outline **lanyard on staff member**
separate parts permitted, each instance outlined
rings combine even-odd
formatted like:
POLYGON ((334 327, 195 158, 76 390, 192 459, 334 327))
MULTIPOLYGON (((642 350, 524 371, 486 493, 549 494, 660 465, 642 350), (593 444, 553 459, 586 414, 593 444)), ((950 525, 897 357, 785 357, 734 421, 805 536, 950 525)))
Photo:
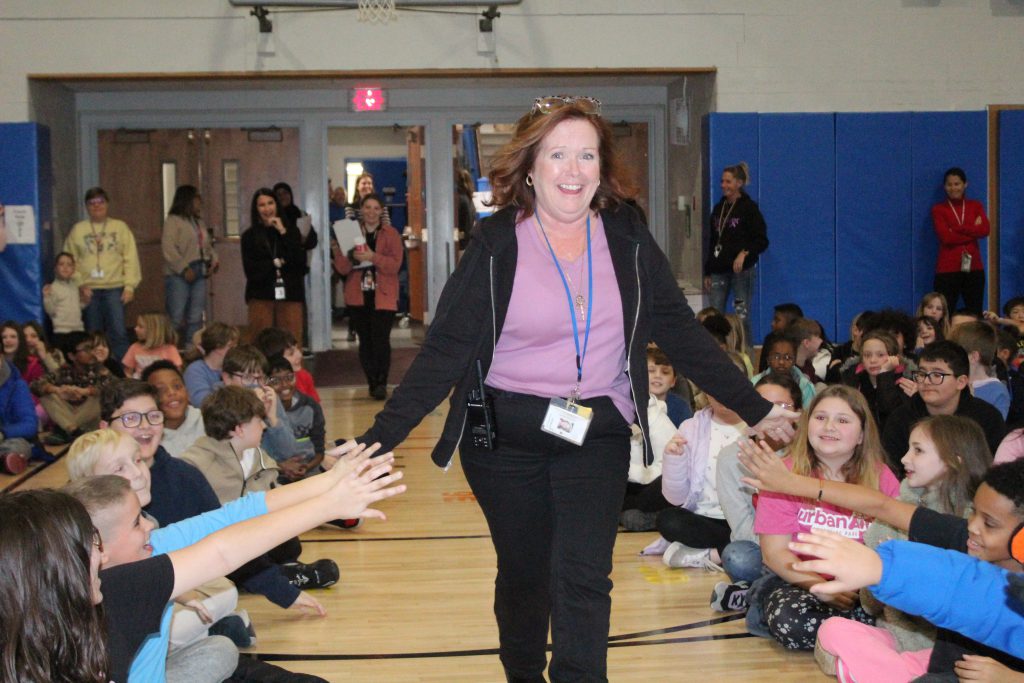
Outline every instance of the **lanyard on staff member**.
POLYGON ((589 212, 586 219, 587 239, 588 290, 583 346, 581 350, 577 322, 576 309, 566 276, 550 243, 538 214, 534 213, 536 220, 562 281, 568 304, 576 353, 576 363, 577 375, 576 382, 567 399, 552 398, 540 429, 546 432, 577 445, 581 445, 592 420, 593 412, 591 408, 579 405, 584 362, 588 344, 592 317, 593 293, 593 270, 591 240, 591 226, 589 212))

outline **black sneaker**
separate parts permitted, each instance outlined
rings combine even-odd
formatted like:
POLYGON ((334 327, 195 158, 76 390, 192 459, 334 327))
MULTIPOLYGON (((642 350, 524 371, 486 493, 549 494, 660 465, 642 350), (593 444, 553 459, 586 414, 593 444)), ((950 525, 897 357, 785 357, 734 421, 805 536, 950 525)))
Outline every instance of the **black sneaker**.
POLYGON ((339 568, 333 560, 327 559, 320 559, 308 565, 300 562, 288 563, 281 565, 281 571, 292 585, 302 590, 311 589, 327 588, 338 581, 340 574, 339 568))
POLYGON ((714 587, 710 602, 710 606, 713 610, 722 612, 733 611, 747 611, 749 604, 747 599, 750 583, 743 581, 730 584, 725 582, 719 582, 714 587))
POLYGON ((628 531, 637 532, 655 530, 658 512, 645 512, 638 509, 629 509, 624 511, 620 514, 619 523, 628 531))

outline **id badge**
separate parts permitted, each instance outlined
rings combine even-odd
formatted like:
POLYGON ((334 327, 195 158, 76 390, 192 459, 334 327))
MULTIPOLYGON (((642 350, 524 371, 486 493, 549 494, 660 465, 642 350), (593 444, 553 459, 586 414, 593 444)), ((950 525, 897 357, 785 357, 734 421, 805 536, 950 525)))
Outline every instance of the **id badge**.
POLYGON ((968 252, 964 251, 961 257, 960 271, 964 273, 968 273, 971 271, 972 259, 972 255, 968 252))
POLYGON ((713 256, 716 258, 719 256, 722 250, 722 246, 717 244, 714 248, 713 252, 713 256))
POLYGON ((105 275, 103 270, 98 268, 94 268, 91 272, 90 277, 93 279, 102 279, 105 275))
POLYGON ((286 295, 283 280, 279 279, 275 282, 274 294, 275 300, 280 301, 284 301, 286 295))
POLYGON ((541 426, 541 430, 578 446, 582 445, 592 420, 593 412, 591 408, 574 403, 562 398, 552 398, 541 426))

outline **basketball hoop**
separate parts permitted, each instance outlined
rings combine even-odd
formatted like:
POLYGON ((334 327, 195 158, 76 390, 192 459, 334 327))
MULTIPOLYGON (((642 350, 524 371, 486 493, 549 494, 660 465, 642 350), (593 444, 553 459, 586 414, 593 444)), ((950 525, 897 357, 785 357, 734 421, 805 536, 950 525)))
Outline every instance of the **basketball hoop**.
POLYGON ((358 21, 363 22, 379 23, 383 24, 394 20, 398 17, 395 7, 395 0, 358 0, 358 21))

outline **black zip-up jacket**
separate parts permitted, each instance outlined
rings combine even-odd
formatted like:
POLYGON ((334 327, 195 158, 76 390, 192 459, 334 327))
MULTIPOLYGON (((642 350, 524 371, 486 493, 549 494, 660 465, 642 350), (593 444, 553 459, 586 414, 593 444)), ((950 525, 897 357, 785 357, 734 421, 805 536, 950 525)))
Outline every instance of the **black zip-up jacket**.
POLYGON ((274 257, 284 259, 284 266, 280 269, 285 288, 285 301, 305 301, 304 280, 306 272, 306 253, 302 243, 301 233, 295 225, 286 223, 286 232, 282 236, 274 228, 261 225, 252 226, 242 234, 240 242, 243 269, 246 277, 245 300, 275 300, 275 291, 277 270, 273 264, 274 257))
MULTIPOLYGON (((475 361, 479 359, 486 377, 509 305, 517 265, 516 207, 507 207, 483 221, 443 291, 423 347, 393 395, 367 432, 356 439, 361 443, 381 442, 384 452, 395 448, 425 416, 451 392, 449 414, 431 458, 441 467, 450 464, 464 429, 467 393, 477 384, 475 361)), ((767 415, 773 405, 756 394, 750 382, 733 364, 695 318, 671 272, 670 264, 635 211, 626 205, 616 210, 603 210, 601 214, 623 308, 623 342, 626 347, 632 396, 644 436, 646 461, 652 461, 647 419, 648 385, 646 346, 650 340, 658 344, 679 371, 739 414, 749 424, 754 425, 767 415)))
POLYGON ((743 191, 730 212, 727 208, 724 213, 728 214, 727 223, 721 236, 721 253, 715 258, 714 249, 719 240, 719 222, 724 215, 723 208, 726 200, 722 198, 711 211, 710 245, 704 267, 704 275, 724 273, 733 273, 732 265, 740 251, 747 250, 748 254, 744 259, 743 270, 748 270, 757 264, 760 255, 769 247, 766 224, 757 204, 743 191))

